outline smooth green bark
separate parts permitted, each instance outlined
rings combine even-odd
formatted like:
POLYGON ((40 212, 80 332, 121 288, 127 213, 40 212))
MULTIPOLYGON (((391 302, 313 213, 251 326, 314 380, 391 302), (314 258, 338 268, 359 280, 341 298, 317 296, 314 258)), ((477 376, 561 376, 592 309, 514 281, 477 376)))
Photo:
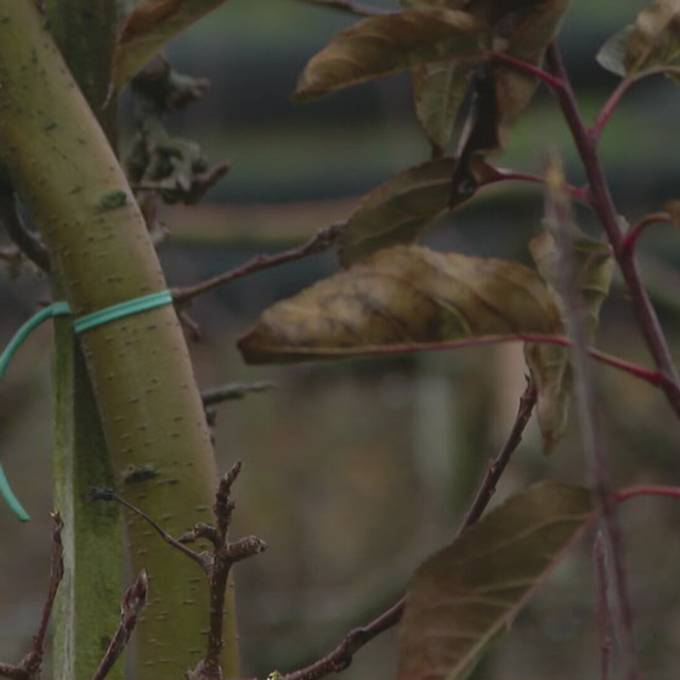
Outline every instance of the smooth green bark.
MULTIPOLYGON (((122 514, 116 505, 88 503, 88 492, 94 487, 115 486, 115 480, 84 360, 69 319, 55 319, 53 374, 54 430, 53 459, 55 506, 61 511, 65 524, 63 533, 65 570, 55 613, 53 647, 53 677, 57 680, 86 680, 97 666, 111 634, 117 626, 119 617, 116 604, 122 593, 124 560, 122 514)), ((100 103, 105 100, 117 17, 116 3, 106 0, 94 3, 90 0, 48 0, 45 7, 49 28, 87 100, 111 143, 115 148, 116 131, 115 105, 103 110, 100 103)), ((109 673, 110 680, 123 680, 125 663, 120 662, 109 673)), ((52 287, 58 297, 63 288, 58 276, 53 276, 52 287)))
MULTIPOLYGON (((32 1, 0 0, 0 162, 8 168, 13 184, 43 230, 43 235, 70 307, 79 315, 167 288, 141 214, 115 156, 45 28, 32 1)), ((95 328, 79 337, 117 481, 127 498, 150 514, 172 533, 179 534, 197 521, 208 521, 216 480, 212 447, 183 334, 171 305, 95 328)), ((138 630, 137 680, 155 680, 163 676, 179 677, 203 655, 207 618, 207 583, 196 565, 167 547, 141 520, 126 517, 133 570, 147 569, 150 576, 150 601, 138 630)), ((225 675, 238 675, 233 628, 228 628, 223 662, 225 675)))

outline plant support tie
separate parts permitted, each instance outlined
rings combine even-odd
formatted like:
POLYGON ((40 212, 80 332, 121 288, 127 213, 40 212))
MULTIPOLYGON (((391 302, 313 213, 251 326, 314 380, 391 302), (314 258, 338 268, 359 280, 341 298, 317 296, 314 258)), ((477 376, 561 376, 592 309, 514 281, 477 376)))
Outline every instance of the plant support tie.
MULTIPOLYGON (((136 314, 173 303, 172 293, 168 290, 159 292, 125 301, 80 317, 74 320, 73 326, 75 333, 79 334, 96 327, 136 314)), ((12 358, 16 352, 34 330, 46 320, 56 317, 71 315, 71 310, 67 302, 60 301, 43 308, 22 325, 12 338, 0 356, 0 378, 3 377, 12 358)), ((0 462, 0 495, 15 514, 22 521, 29 521, 30 517, 13 492, 0 462)))

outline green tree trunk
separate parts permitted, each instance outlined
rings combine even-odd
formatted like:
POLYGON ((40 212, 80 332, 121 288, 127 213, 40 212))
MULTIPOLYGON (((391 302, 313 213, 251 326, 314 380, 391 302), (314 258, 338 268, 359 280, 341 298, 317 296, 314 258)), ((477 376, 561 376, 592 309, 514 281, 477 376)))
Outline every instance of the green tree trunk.
MULTIPOLYGON (((59 318, 55 322, 53 372, 54 434, 53 458, 55 505, 61 512, 64 522, 65 575, 60 589, 54 628, 53 653, 53 677, 57 680, 86 680, 97 665, 119 618, 115 604, 122 590, 124 558, 122 516, 117 505, 88 503, 87 498, 90 488, 115 485, 115 481, 84 359, 73 332, 71 320, 59 318)), ((104 109, 100 105, 105 100, 117 18, 116 3, 108 0, 94 3, 90 0, 48 0, 45 6, 49 27, 68 65, 114 148, 117 133, 115 104, 104 109)), ((123 680, 125 663, 118 663, 109 674, 110 680, 123 680)), ((59 298, 64 287, 58 275, 52 276, 52 289, 59 298)))
MULTIPOLYGON (((52 41, 33 2, 0 0, 0 81, 3 85, 0 106, 0 160, 9 171, 12 183, 42 229, 56 275, 63 284, 65 296, 77 316, 167 288, 141 214, 113 152, 52 41)), ((116 478, 125 496, 157 519, 172 533, 179 534, 197 521, 208 521, 216 480, 212 446, 184 338, 173 307, 166 306, 91 329, 79 337, 116 478)), ((147 569, 150 576, 150 601, 138 631, 137 679, 155 680, 162 675, 180 677, 202 657, 208 610, 207 583, 196 565, 167 547, 136 517, 127 517, 128 540, 133 570, 147 569)), ((227 626, 223 663, 225 675, 238 675, 234 628, 227 626)), ((93 602, 90 607, 112 607, 111 602, 93 602)))

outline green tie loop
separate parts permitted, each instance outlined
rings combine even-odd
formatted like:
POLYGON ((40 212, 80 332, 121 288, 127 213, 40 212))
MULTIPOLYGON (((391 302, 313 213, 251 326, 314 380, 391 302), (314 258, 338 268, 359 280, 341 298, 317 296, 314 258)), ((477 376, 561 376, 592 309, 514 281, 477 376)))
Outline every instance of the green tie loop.
MULTIPOLYGON (((116 304, 75 319, 73 326, 75 333, 79 334, 91 329, 119 319, 173 303, 172 295, 169 290, 165 290, 116 304)), ((0 355, 0 379, 4 375, 13 356, 19 348, 36 328, 46 320, 60 316, 71 315, 71 310, 67 302, 61 301, 52 304, 39 311, 20 327, 0 355)), ((13 492, 0 462, 0 495, 18 518, 22 521, 29 521, 30 517, 13 492)))

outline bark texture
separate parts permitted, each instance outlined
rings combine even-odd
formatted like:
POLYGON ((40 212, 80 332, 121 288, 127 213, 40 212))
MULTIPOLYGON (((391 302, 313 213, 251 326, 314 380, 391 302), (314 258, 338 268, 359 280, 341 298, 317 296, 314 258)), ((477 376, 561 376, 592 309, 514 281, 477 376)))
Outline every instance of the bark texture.
MULTIPOLYGON (((40 225, 56 272, 72 310, 79 315, 167 288, 141 214, 110 145, 55 46, 33 1, 0 0, 0 162, 8 169, 12 183, 40 225)), ((124 495, 177 535, 196 522, 209 520, 216 479, 212 447, 186 344, 172 305, 106 324, 84 333, 80 339, 115 476, 124 495)), ((196 565, 164 546, 139 519, 128 518, 128 534, 133 570, 147 569, 150 576, 150 600, 138 632, 138 668, 135 676, 141 680, 155 680, 165 674, 180 677, 202 657, 208 605, 206 583, 196 565)), ((225 675, 237 675, 233 630, 227 632, 224 663, 225 675)))

